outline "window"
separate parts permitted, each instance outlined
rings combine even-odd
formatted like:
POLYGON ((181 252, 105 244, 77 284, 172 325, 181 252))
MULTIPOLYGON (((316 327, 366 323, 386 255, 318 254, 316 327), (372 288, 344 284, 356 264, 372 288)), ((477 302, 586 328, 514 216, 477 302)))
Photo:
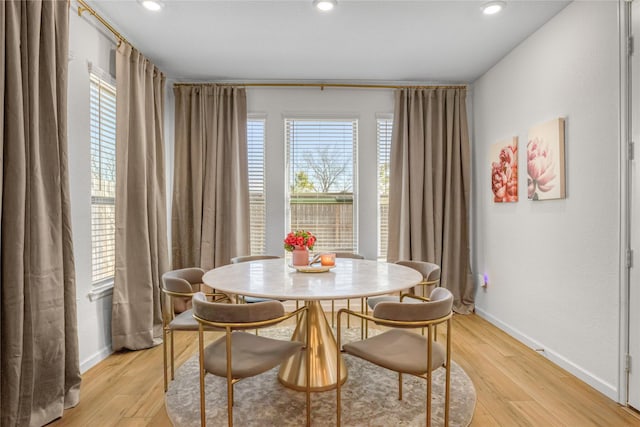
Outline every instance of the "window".
POLYGON ((357 229, 354 193, 356 187, 357 165, 357 121, 352 119, 335 119, 325 120, 303 119, 285 119, 286 160, 288 177, 288 224, 290 230, 306 229, 312 232, 318 238, 314 251, 334 251, 357 252, 357 229))
POLYGON ((389 178, 391 140, 393 120, 389 118, 379 118, 377 121, 377 146, 378 208, 378 259, 382 260, 386 260, 387 256, 388 228, 389 178))
POLYGON ((266 213, 265 200, 265 120, 249 117, 247 123, 247 139, 248 161, 249 188, 250 200, 250 215, 251 255, 264 255, 266 248, 265 217, 266 213))
POLYGON ((92 250, 92 283, 97 286, 113 280, 115 268, 115 137, 116 127, 115 123, 116 97, 115 87, 94 74, 90 73, 90 134, 91 156, 91 228, 92 250))

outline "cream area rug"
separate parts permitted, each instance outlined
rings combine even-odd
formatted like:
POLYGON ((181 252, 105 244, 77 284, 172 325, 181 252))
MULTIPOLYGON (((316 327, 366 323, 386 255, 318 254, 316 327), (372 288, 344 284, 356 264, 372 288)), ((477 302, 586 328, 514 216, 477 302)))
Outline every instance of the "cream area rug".
MULTIPOLYGON (((349 355, 344 355, 348 373, 347 379, 342 388, 342 426, 425 426, 425 413, 426 381, 410 375, 403 375, 403 401, 398 400, 398 374, 349 355)), ((238 426, 305 426, 305 393, 292 390, 281 385, 277 378, 278 368, 274 368, 266 373, 240 381, 234 385, 234 424, 238 426)), ((165 397, 167 413, 173 424, 179 427, 195 427, 200 425, 198 358, 197 354, 177 369, 165 397)), ((472 419, 476 401, 476 393, 473 383, 461 367, 453 361, 451 379, 450 426, 468 427, 472 419)), ((226 379, 207 374, 205 378, 207 426, 227 426, 226 379)), ((336 390, 311 393, 312 413, 312 426, 336 426, 336 390)), ((444 411, 444 388, 445 370, 441 368, 434 372, 432 387, 432 427, 442 426, 444 411)), ((285 340, 292 335, 292 328, 261 329, 261 335, 285 340)), ((345 342, 360 339, 360 329, 353 328, 344 331, 342 337, 345 342)))

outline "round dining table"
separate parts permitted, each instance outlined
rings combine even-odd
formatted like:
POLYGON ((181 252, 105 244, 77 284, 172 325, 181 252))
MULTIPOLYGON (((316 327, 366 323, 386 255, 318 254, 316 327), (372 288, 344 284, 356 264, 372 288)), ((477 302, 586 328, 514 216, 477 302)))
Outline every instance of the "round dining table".
MULTIPOLYGON (((276 259, 260 260, 223 266, 209 271, 203 276, 203 282, 216 290, 231 294, 266 298, 278 300, 298 300, 306 302, 307 311, 305 316, 300 316, 291 340, 306 342, 306 322, 310 322, 310 334, 307 351, 311 352, 310 378, 312 391, 323 391, 335 388, 337 384, 337 369, 338 351, 335 338, 319 301, 367 297, 397 292, 414 286, 422 280, 422 275, 414 269, 391 263, 345 258, 337 258, 334 267, 302 268, 289 265, 290 259, 276 259)), ((278 377, 280 382, 286 386, 298 390, 306 390, 306 362, 305 355, 299 352, 281 365, 278 377)), ((347 371, 341 357, 341 383, 346 380, 347 371)))

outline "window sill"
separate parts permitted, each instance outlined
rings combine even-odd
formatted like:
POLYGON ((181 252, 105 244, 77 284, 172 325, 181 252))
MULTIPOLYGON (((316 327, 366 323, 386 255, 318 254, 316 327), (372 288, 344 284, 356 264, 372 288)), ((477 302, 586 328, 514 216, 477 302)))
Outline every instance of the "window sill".
POLYGON ((114 281, 110 281, 93 287, 91 291, 87 294, 90 301, 95 301, 102 298, 113 295, 114 281))

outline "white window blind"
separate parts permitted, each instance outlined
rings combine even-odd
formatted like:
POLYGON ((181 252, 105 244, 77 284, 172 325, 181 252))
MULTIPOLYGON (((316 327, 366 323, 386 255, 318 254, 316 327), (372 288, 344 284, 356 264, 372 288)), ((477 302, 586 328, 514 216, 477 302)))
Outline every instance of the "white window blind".
POLYGON ((386 260, 387 256, 388 230, 389 184, 390 154, 393 119, 377 119, 377 153, 378 187, 378 259, 386 260))
POLYGON ((115 87, 91 73, 90 78, 90 135, 91 157, 91 227, 92 249, 92 284, 97 285, 113 280, 115 261, 115 171, 116 94, 115 87))
POLYGON ((357 165, 357 147, 358 131, 357 120, 349 119, 285 119, 286 158, 288 177, 289 230, 310 230, 318 239, 313 251, 332 251, 357 252, 357 227, 354 191, 356 187, 357 165))
POLYGON ((265 216, 266 216, 265 195, 265 119, 249 118, 247 122, 247 139, 248 161, 249 186, 250 202, 250 231, 251 255, 263 255, 266 249, 265 216))

